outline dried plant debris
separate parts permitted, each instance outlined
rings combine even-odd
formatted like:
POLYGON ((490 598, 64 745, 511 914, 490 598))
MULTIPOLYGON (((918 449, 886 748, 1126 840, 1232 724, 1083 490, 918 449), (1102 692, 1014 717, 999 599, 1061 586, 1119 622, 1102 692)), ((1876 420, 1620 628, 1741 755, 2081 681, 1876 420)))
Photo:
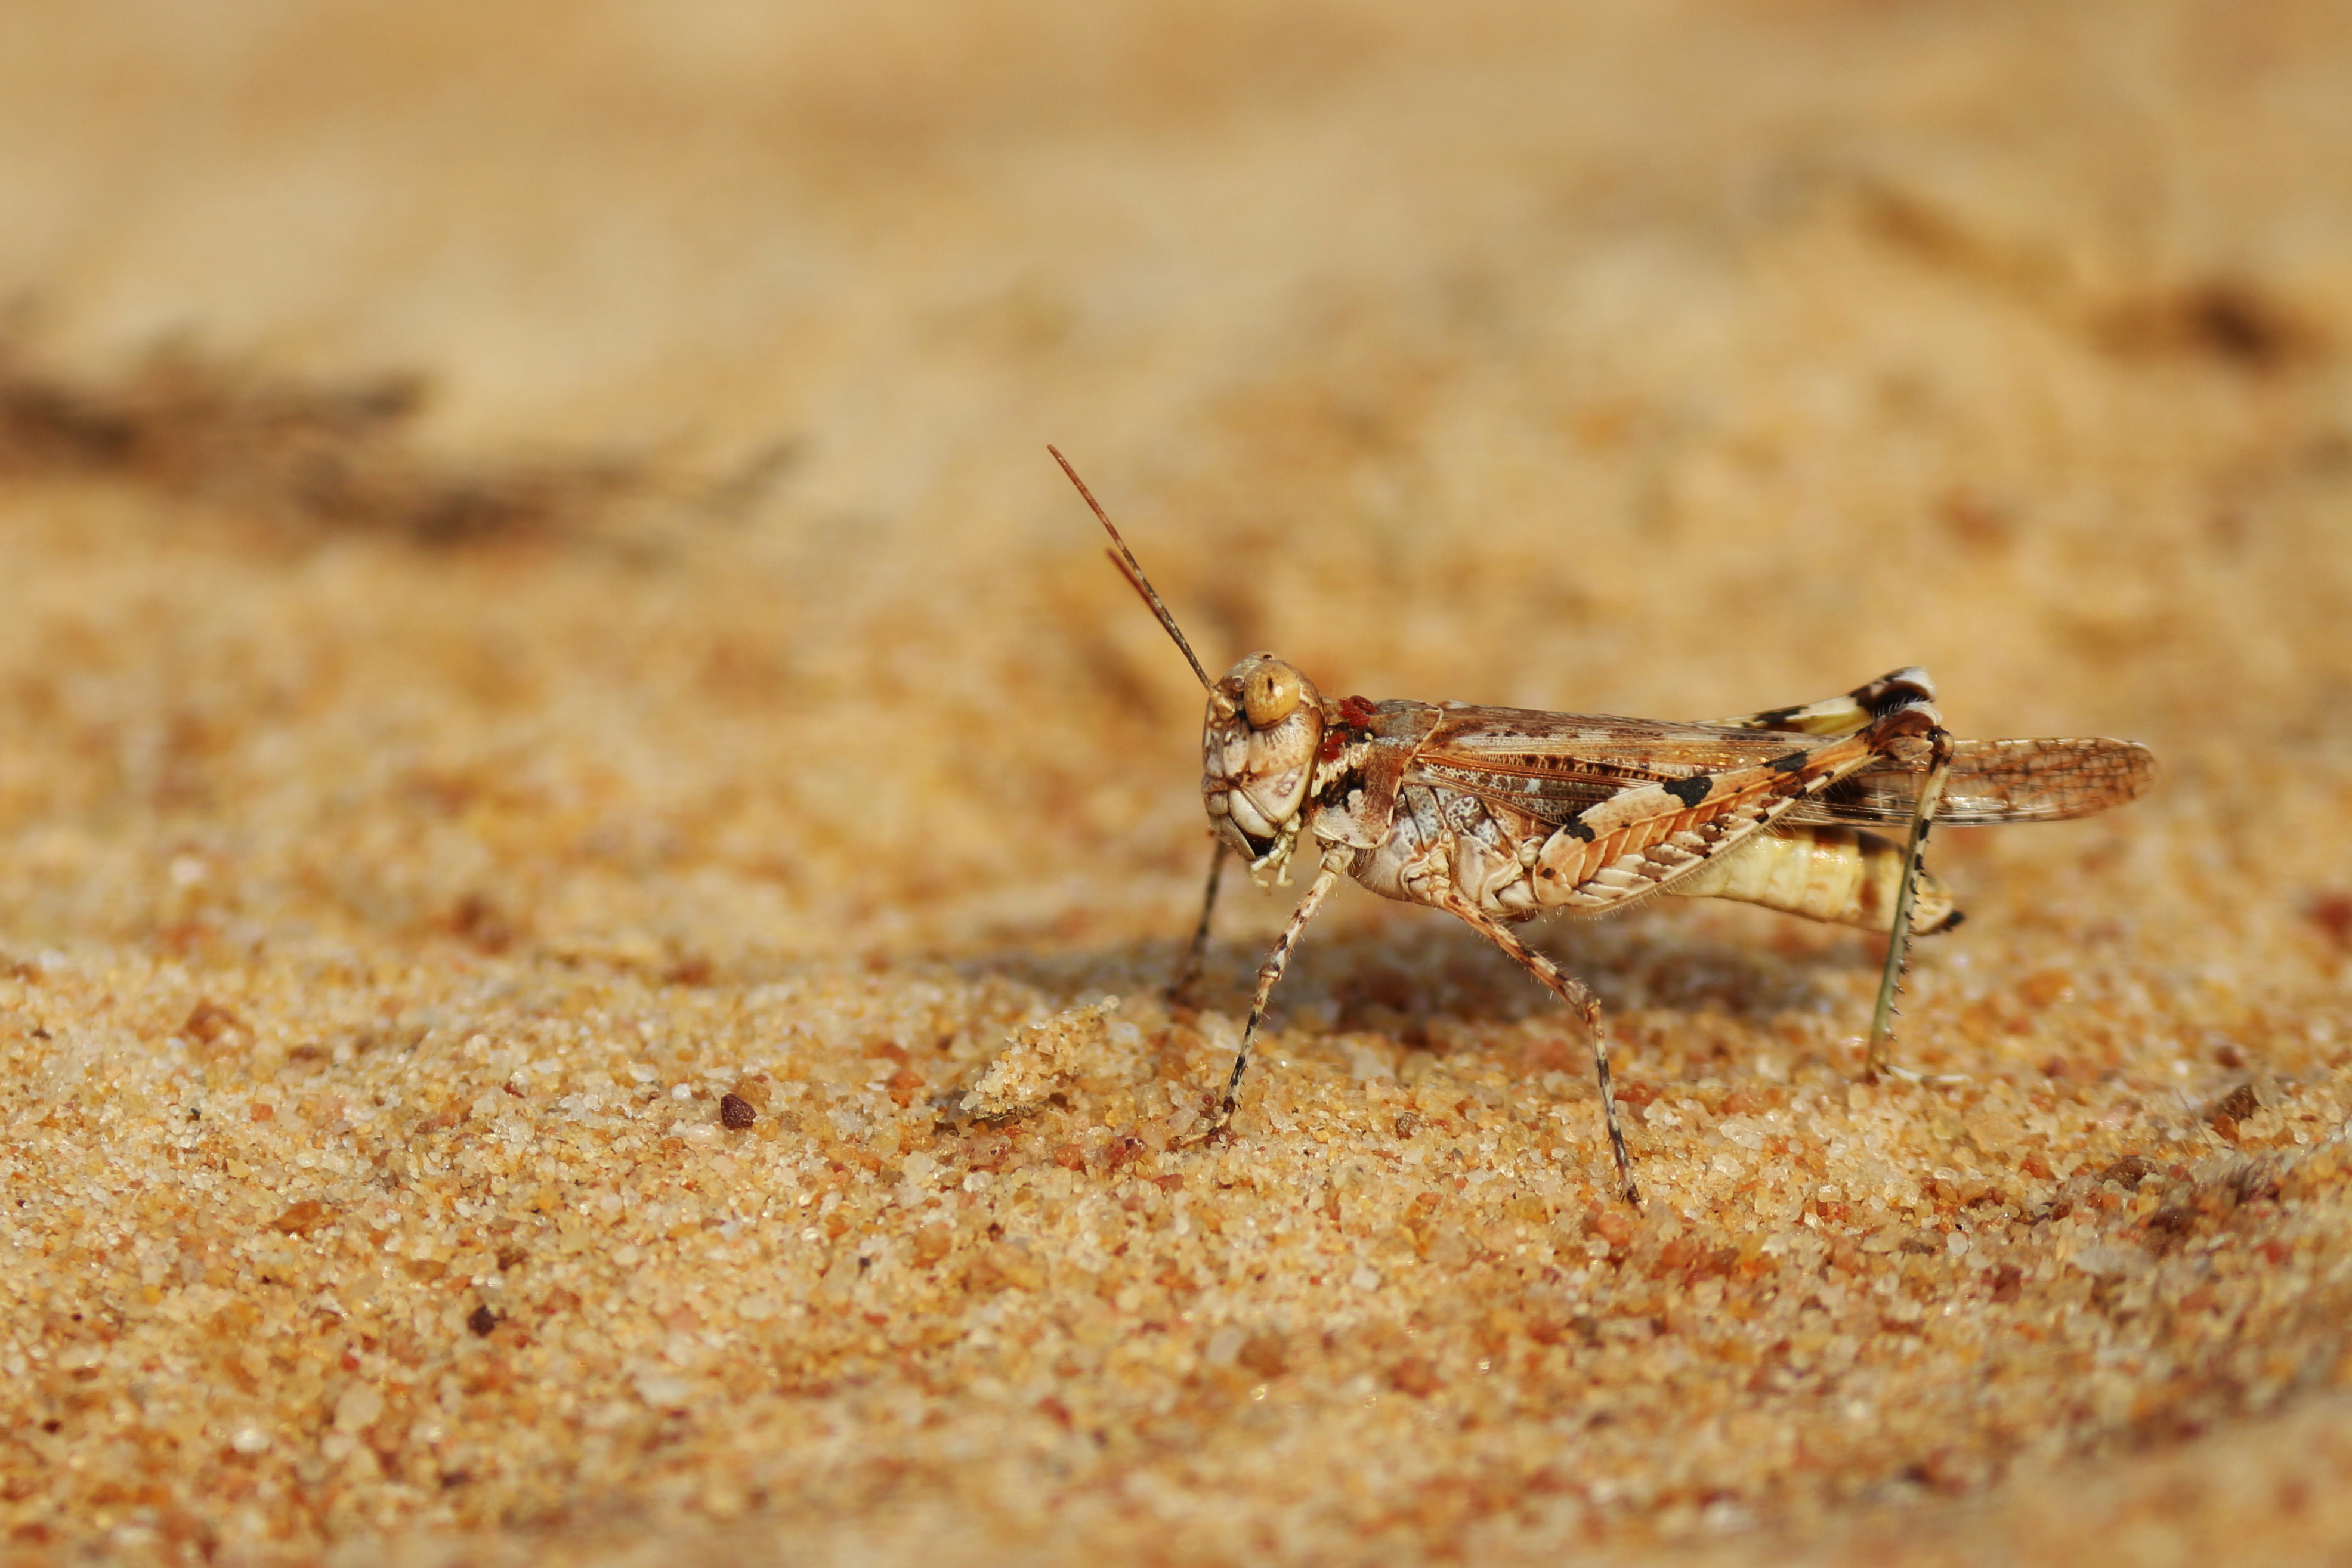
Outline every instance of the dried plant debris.
POLYGON ((636 464, 611 459, 560 459, 471 467, 429 457, 414 444, 414 426, 428 395, 424 379, 404 373, 318 382, 277 378, 182 350, 156 353, 119 377, 79 377, 38 364, 20 349, 0 340, 0 480, 84 476, 110 478, 224 506, 289 538, 340 529, 392 536, 431 548, 548 540, 591 532, 617 500, 642 488, 647 478, 636 464))

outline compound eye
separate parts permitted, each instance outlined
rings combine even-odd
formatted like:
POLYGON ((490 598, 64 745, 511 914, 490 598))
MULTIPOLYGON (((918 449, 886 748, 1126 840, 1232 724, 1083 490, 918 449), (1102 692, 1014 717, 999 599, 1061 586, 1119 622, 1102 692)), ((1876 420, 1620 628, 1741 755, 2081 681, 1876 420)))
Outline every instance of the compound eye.
POLYGON ((1265 664, 1251 673, 1244 685, 1244 706, 1249 723, 1255 729, 1271 728, 1289 717, 1298 707, 1302 699, 1301 681, 1297 672, 1282 664, 1265 664))

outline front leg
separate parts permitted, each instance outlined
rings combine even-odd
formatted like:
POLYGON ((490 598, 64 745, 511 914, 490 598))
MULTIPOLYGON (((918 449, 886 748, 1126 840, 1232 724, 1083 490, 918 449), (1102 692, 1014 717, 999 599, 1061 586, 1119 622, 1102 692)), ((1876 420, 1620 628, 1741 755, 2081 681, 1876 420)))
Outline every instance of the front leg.
POLYGON ((1326 859, 1309 888, 1259 970, 1255 994, 1237 1055, 1228 1080, 1216 1125, 1223 1127, 1236 1109, 1238 1090, 1274 988, 1285 971, 1297 939, 1339 880, 1349 856, 1341 851, 1326 859))
POLYGON ((1202 906, 1192 941, 1165 992, 1167 1001, 1175 1006, 1189 1006, 1192 988, 1198 980, 1203 967, 1210 931, 1212 913, 1218 895, 1222 872, 1228 848, 1220 835, 1213 840, 1213 852, 1206 880, 1202 906))
POLYGON ((1614 1101, 1605 1023, 1598 998, 1587 986, 1561 970, 1547 957, 1528 947, 1507 926, 1465 900, 1455 899, 1442 905, 1486 937, 1577 1013, 1589 1029, 1605 1124, 1627 1201, 1638 1208, 1640 1201, 1614 1101))

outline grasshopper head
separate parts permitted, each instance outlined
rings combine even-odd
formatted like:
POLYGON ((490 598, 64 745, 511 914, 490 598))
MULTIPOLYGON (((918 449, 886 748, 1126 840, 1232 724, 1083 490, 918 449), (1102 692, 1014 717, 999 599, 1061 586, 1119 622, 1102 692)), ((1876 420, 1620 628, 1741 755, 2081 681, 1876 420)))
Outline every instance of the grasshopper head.
POLYGON ((1116 528, 1066 459, 1048 448, 1100 522, 1113 544, 1110 558, 1184 655, 1208 694, 1202 787, 1207 812, 1224 841, 1248 858, 1255 876, 1271 873, 1280 881, 1302 825, 1304 804, 1325 730, 1322 700, 1311 683, 1293 665, 1269 653, 1252 653, 1213 683, 1116 528))
POLYGON ((1244 659, 1210 688, 1203 735, 1202 789, 1206 810, 1218 831, 1256 868, 1281 868, 1299 831, 1301 811, 1322 737, 1324 721, 1319 693, 1298 669, 1271 653, 1254 653, 1244 659))

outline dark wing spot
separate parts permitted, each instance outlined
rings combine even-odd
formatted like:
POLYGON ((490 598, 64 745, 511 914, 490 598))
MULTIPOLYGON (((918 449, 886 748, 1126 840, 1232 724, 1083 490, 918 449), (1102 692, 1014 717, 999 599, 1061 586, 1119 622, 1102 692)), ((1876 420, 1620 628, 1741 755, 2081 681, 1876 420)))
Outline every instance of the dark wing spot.
POLYGON ((1686 807, 1696 807, 1707 799, 1713 789, 1715 781, 1711 776, 1697 775, 1663 785, 1665 791, 1678 800, 1686 807))
POLYGON ((1897 673, 1850 694, 1876 718, 1882 718, 1907 707, 1927 704, 1933 701, 1932 689, 1920 681, 1897 673))
POLYGON ((1767 765, 1772 770, 1782 773, 1791 773, 1801 769, 1807 762, 1809 752, 1800 749, 1773 759, 1767 765))
POLYGON ((1562 825, 1562 831, 1585 842, 1590 843, 1595 841, 1596 835, 1591 828, 1582 822, 1580 812, 1579 817, 1570 819, 1562 825))
POLYGON ((1805 704, 1766 710, 1751 716, 1750 723, 1766 727, 1772 727, 1801 713, 1805 704))

